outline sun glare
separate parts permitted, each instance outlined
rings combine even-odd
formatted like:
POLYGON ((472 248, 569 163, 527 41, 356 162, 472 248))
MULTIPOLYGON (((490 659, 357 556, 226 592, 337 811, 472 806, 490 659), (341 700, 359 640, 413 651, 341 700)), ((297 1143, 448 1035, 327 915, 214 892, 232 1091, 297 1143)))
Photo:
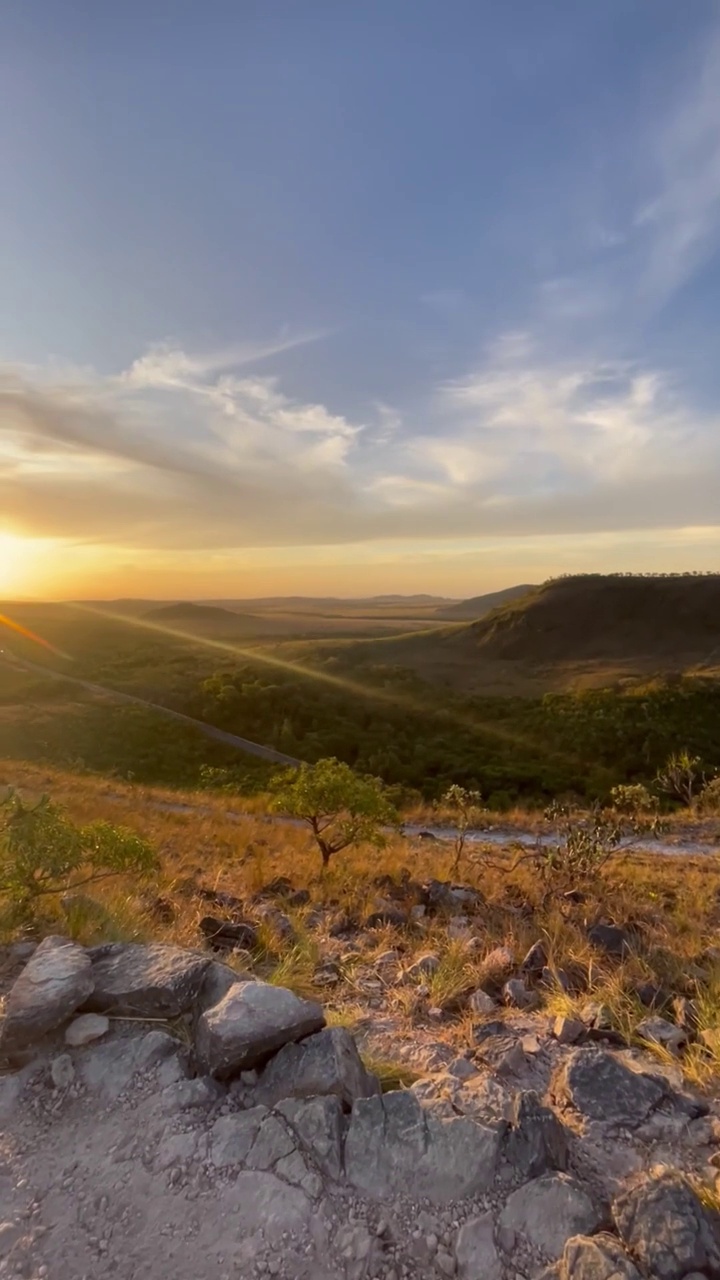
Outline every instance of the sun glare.
POLYGON ((10 591, 24 591, 26 584, 26 574, 29 567, 31 556, 27 540, 10 533, 0 532, 0 593, 5 594, 10 591))

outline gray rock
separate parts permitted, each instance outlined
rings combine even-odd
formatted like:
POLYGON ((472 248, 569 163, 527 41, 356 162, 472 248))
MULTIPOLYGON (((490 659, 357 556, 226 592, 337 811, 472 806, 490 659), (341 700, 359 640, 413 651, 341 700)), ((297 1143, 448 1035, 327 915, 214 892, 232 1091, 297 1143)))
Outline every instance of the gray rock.
POLYGON ((525 982, 521 979, 511 979, 504 984, 502 991, 503 997, 506 1004, 514 1006, 518 1008, 527 1008, 535 1003, 534 993, 527 989, 525 982))
POLYGON ((270 1113, 267 1108, 259 1106, 232 1115, 219 1117, 210 1129, 210 1159, 216 1168, 226 1168, 245 1163, 260 1130, 262 1123, 270 1113))
POLYGON ((636 1030, 638 1035, 645 1041, 662 1046, 675 1056, 679 1056, 681 1050, 687 1043, 687 1034, 682 1028, 660 1016, 656 1015, 642 1020, 637 1026, 636 1030))
POLYGON ((567 1242, 558 1271, 559 1280, 641 1280, 640 1274, 615 1237, 605 1234, 601 1234, 593 1237, 577 1236, 567 1242))
POLYGON ((589 1047, 576 1050, 561 1068, 553 1083, 554 1096, 558 1102, 570 1104, 586 1118, 609 1123, 633 1129, 639 1127, 671 1092, 670 1086, 664 1078, 634 1070, 623 1063, 612 1053, 589 1047))
POLYGON ((54 1087, 59 1090, 68 1088, 73 1082, 75 1078, 75 1070, 71 1057, 67 1054, 63 1054, 54 1058, 50 1065, 50 1073, 54 1087))
POLYGON ((64 938, 51 936, 41 942, 16 980, 7 996, 4 1019, 0 1031, 0 1053, 9 1053, 29 1047, 63 1024, 89 996, 93 989, 92 965, 85 949, 64 938))
POLYGON ((534 977, 540 977, 547 965, 547 954, 545 946, 543 942, 539 940, 529 949, 522 962, 521 967, 521 973, 534 977))
POLYGON ((642 1268, 656 1280, 680 1280, 693 1270, 702 1272, 710 1280, 720 1280, 720 1216, 704 1206, 688 1181, 679 1173, 667 1171, 642 1183, 620 1197, 613 1205, 613 1214, 619 1234, 642 1268))
POLYGON ((64 1038, 67 1045, 75 1048, 84 1046, 103 1037, 109 1030, 110 1024, 107 1016, 89 1013, 81 1015, 70 1023, 65 1031, 64 1038))
POLYGON ((404 1195, 416 1199, 427 1198, 436 1204, 444 1204, 481 1193, 492 1185, 499 1153, 501 1126, 487 1127, 463 1116, 443 1121, 426 1112, 411 1091, 399 1091, 354 1102, 345 1144, 345 1171, 350 1183, 376 1200, 394 1196, 401 1187, 404 1195))
POLYGON ((440 965, 440 959, 436 953, 428 953, 419 957, 406 971, 407 977, 413 979, 427 976, 431 976, 436 973, 440 965))
MULTIPOLYGON (((239 1173, 234 1182, 232 1193, 235 1201, 232 1216, 232 1230, 235 1238, 253 1237, 262 1230, 267 1241, 280 1241, 285 1233, 298 1233, 309 1226, 312 1207, 307 1197, 299 1188, 289 1185, 273 1174, 253 1170, 239 1173)), ((230 1194, 226 1192, 225 1202, 229 1202, 230 1194)))
POLYGON ((325 1021, 322 1007, 314 1002, 301 999, 288 990, 262 982, 237 983, 217 1005, 203 1013, 197 1022, 195 1048, 196 1057, 202 1072, 222 1078, 227 1077, 260 1064, 272 1054, 284 1046, 322 1029, 325 1021))
POLYGON ((127 1087, 136 1074, 169 1063, 178 1064, 180 1046, 174 1038, 160 1031, 152 1031, 141 1038, 115 1039, 89 1048, 78 1060, 78 1069, 80 1077, 87 1088, 97 1092, 109 1101, 116 1099, 127 1087))
POLYGON ((198 1016, 203 1012, 219 1003, 237 982, 254 980, 252 974, 237 971, 230 966, 218 961, 211 961, 206 969, 198 995, 194 1005, 194 1009, 198 1016))
POLYGON ((90 949, 94 991, 83 1007, 89 1012, 111 1012, 121 1016, 136 1016, 152 1018, 172 1018, 188 1012, 197 998, 210 962, 208 958, 178 947, 161 944, 110 943, 90 949))
POLYGON ((624 958, 633 952, 633 941, 629 933, 619 926, 602 924, 596 924, 587 929, 588 940, 595 946, 613 956, 624 958))
POLYGON ((491 1212, 467 1219, 458 1233, 455 1248, 457 1272, 461 1280, 503 1280, 503 1269, 495 1243, 493 1216, 491 1212))
POLYGON ((336 1095, 349 1108, 356 1099, 380 1093, 380 1081, 365 1069, 351 1033, 346 1028, 337 1027, 325 1029, 304 1039, 301 1043, 288 1044, 277 1053, 262 1073, 256 1091, 258 1102, 270 1107, 283 1098, 303 1098, 326 1095, 336 1095))
POLYGON ((585 1190, 576 1180, 562 1172, 544 1175, 524 1185, 510 1195, 501 1214, 500 1225, 502 1229, 523 1237, 531 1247, 553 1260, 560 1258, 568 1238, 581 1234, 592 1234, 600 1224, 600 1214, 585 1190))
POLYGON ((584 1022, 562 1015, 558 1015, 555 1019, 553 1025, 553 1036, 562 1044, 570 1044, 575 1043, 584 1037, 586 1028, 584 1022))
POLYGON ((225 1097, 225 1090, 214 1079, 201 1078, 184 1079, 167 1086, 160 1094, 159 1105, 162 1113, 168 1115, 198 1108, 209 1108, 219 1103, 225 1097))
POLYGON ((299 1145, 309 1152, 320 1171, 335 1181, 339 1181, 342 1175, 343 1161, 342 1144, 343 1140, 342 1105, 336 1095, 306 1099, 285 1099, 275 1109, 285 1120, 295 1133, 299 1145))
POLYGON ((497 1007, 495 1000, 480 987, 470 996, 469 1003, 469 1008, 471 1012, 479 1016, 486 1016, 494 1012, 497 1007))
POLYGON ((502 1155, 510 1176, 528 1180, 550 1171, 563 1171, 567 1169, 569 1152, 565 1127, 551 1109, 542 1105, 535 1091, 519 1092, 513 1100, 511 1116, 511 1127, 503 1138, 502 1155))

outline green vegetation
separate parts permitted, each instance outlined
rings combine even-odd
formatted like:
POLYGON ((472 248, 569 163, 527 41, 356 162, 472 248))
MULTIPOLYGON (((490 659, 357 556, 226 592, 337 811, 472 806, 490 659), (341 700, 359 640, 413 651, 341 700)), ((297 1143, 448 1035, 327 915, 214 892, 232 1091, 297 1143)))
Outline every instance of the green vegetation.
POLYGON ((81 826, 76 824, 55 804, 46 797, 29 806, 12 790, 0 804, 0 896, 14 917, 31 917, 42 895, 69 892, 109 877, 131 874, 143 876, 157 868, 157 860, 151 845, 133 832, 103 821, 81 826))
POLYGON ((323 867, 327 867, 332 856, 348 848, 363 844, 379 849, 386 841, 382 828, 398 821, 398 815, 386 795, 382 782, 376 778, 358 775, 346 764, 334 759, 323 759, 312 765, 306 765, 282 773, 274 786, 273 807, 276 811, 306 823, 321 853, 323 867))

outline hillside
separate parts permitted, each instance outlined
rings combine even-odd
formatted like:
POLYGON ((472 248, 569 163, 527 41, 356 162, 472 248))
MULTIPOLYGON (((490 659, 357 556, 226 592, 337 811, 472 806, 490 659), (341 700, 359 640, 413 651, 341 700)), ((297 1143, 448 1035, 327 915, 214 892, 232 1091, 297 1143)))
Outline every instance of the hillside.
POLYGON ((243 638, 287 636, 289 628, 283 622, 236 612, 218 606, 185 602, 179 602, 155 607, 142 615, 145 620, 155 625, 166 626, 199 635, 212 635, 243 638))
POLYGON ((442 619, 458 621, 465 620, 477 620, 485 616, 494 609, 526 594, 537 589, 535 584, 522 584, 498 591, 485 594, 462 601, 455 604, 445 605, 437 609, 435 616, 442 619))
POLYGON ((688 673, 715 674, 720 671, 720 575, 651 577, 591 575, 556 579, 496 609, 478 621, 388 639, 295 647, 307 662, 331 663, 338 668, 379 667, 407 668, 431 683, 440 683, 467 693, 533 695, 552 690, 610 685, 617 681, 688 673))

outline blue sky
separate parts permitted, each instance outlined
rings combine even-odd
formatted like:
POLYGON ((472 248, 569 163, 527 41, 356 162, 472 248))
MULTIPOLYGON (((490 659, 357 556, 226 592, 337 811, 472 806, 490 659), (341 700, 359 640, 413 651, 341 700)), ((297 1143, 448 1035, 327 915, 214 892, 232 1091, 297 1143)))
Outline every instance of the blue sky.
POLYGON ((0 213, 0 405, 0 548, 44 588, 52 565, 73 590, 102 578, 108 589, 243 594, 265 582, 286 590, 438 590, 461 595, 566 569, 711 567, 716 564, 720 521, 720 311, 720 5, 702 0, 512 0, 381 0, 99 4, 69 0, 8 0, 0 24, 4 104, 0 126, 4 189, 0 213))

